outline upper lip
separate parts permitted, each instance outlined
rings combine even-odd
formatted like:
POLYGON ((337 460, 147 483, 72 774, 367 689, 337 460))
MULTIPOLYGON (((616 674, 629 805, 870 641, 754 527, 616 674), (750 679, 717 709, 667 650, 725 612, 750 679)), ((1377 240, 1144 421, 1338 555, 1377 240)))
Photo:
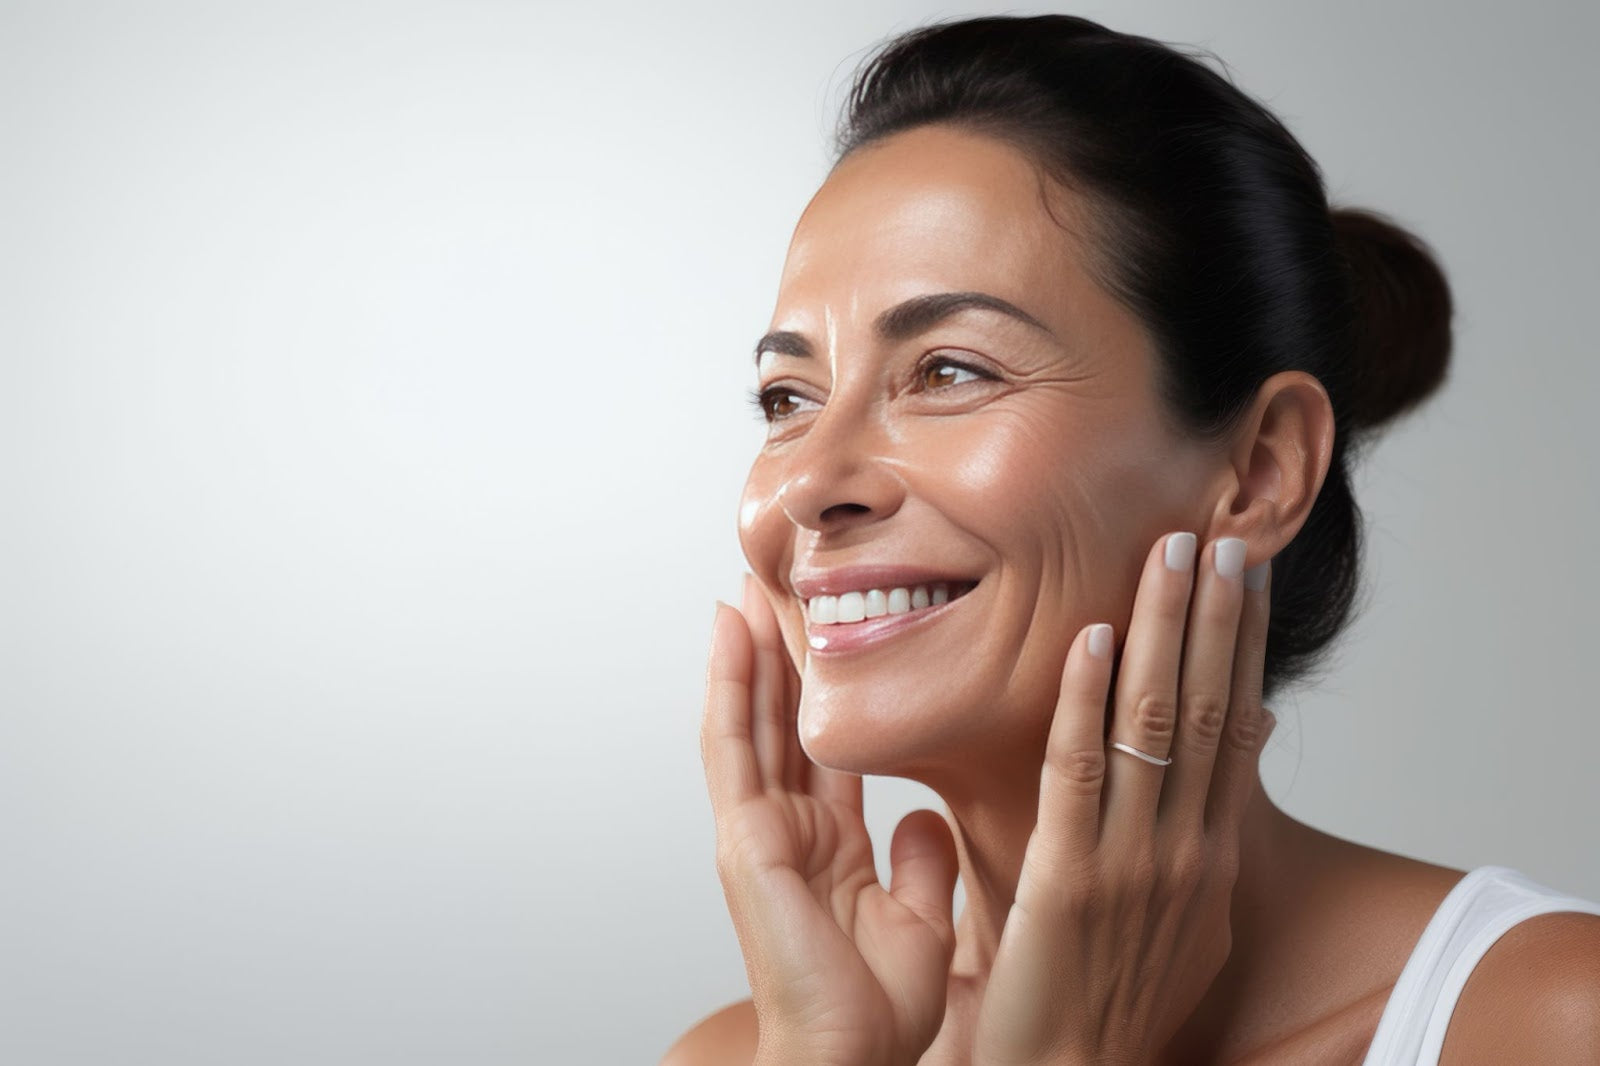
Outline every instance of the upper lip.
POLYGON ((977 579, 950 571, 926 567, 888 564, 874 565, 870 564, 827 569, 795 569, 791 575, 791 585, 798 598, 807 599, 821 595, 839 595, 847 592, 900 587, 910 588, 938 583, 955 584, 972 583, 977 579))

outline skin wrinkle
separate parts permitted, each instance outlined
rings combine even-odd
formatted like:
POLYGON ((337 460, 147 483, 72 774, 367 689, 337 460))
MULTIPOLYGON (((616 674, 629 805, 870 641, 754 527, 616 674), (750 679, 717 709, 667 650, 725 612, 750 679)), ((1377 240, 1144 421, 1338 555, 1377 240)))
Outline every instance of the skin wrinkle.
MULTIPOLYGON (((921 781, 944 799, 967 899, 959 919, 944 1042, 959 1047, 996 950, 1037 812, 1039 774, 1066 651, 1084 625, 1111 622, 1119 657, 1145 558, 1158 537, 1176 529, 1246 539, 1250 565, 1272 556, 1299 530, 1311 499, 1264 500, 1238 471, 1240 442, 1209 445, 1182 435, 1158 403, 1153 344, 1135 316, 1093 278, 1091 256, 1074 234, 1094 227, 1057 225, 1051 203, 1069 223, 1083 216, 1069 193, 1031 195, 1042 179, 1029 159, 1003 142, 949 128, 925 126, 891 136, 842 160, 802 213, 788 251, 770 329, 798 331, 826 349, 827 361, 776 355, 762 361, 760 384, 792 388, 802 405, 776 422, 751 467, 739 509, 739 541, 758 584, 775 608, 784 645, 803 677, 797 727, 805 754, 823 766, 921 781), (812 653, 790 575, 796 564, 824 568, 870 563, 925 564, 980 579, 962 602, 933 624, 850 654, 812 653), (975 290, 1006 299, 1044 322, 1062 343, 995 313, 968 310, 903 344, 884 345, 872 330, 878 313, 914 295, 975 290), (1002 380, 925 386, 920 368, 934 354, 999 372, 1002 380)), ((1287 821, 1258 788, 1246 817, 1265 864, 1287 821)), ((1241 872, 1242 914, 1261 905, 1241 872)))
MULTIPOLYGON (((807 330, 806 319, 822 321, 830 384, 811 382, 828 403, 791 416, 804 426, 779 426, 752 468, 746 499, 774 499, 778 508, 744 507, 740 537, 755 574, 776 604, 785 643, 805 671, 798 725, 810 757, 848 770, 913 776, 948 796, 995 796, 992 782, 972 787, 973 765, 1016 765, 1019 745, 1041 759, 1063 655, 1078 628, 1103 618, 1125 629, 1147 545, 1170 528, 1198 528, 1181 518, 1189 501, 1192 446, 1167 432, 1148 393, 1149 351, 1141 328, 1084 274, 1071 240, 1045 213, 1046 198, 1008 191, 1040 188, 1036 169, 1009 147, 947 155, 933 168, 877 145, 843 162, 802 214, 784 271, 773 329, 807 330), (981 581, 965 607, 916 637, 829 662, 807 652, 802 606, 786 589, 796 557, 826 565, 888 560, 964 566, 981 581), (896 351, 878 351, 866 325, 879 310, 921 292, 968 290, 994 293, 1042 319, 1065 345, 982 312, 969 312, 896 351), (952 399, 891 394, 922 353, 967 347, 1004 370, 1006 387, 976 381, 945 387, 952 399), (819 529, 826 508, 849 501, 871 511, 819 529), (936 662, 960 662, 961 678, 929 668, 936 662), (956 414, 917 417, 946 403, 956 414)), ((984 958, 991 956, 1014 883, 1018 813, 1037 805, 1036 767, 995 811, 974 797, 965 838, 1005 836, 1004 861, 969 853, 966 861, 992 870, 993 905, 969 890, 966 918, 982 917, 984 958)), ((808 381, 807 361, 775 355, 771 372, 808 381)))

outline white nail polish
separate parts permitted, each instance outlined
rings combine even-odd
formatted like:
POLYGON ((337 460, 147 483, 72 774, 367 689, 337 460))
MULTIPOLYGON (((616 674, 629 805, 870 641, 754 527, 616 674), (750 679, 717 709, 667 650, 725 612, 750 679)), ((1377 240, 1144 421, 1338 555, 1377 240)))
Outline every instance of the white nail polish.
POLYGON ((1089 654, 1095 658, 1104 659, 1109 658, 1112 650, 1112 625, 1101 623, 1091 627, 1087 641, 1089 654))
POLYGON ((1216 571, 1220 576, 1230 579, 1238 578, 1243 571, 1247 545, 1241 538, 1226 537, 1218 540, 1214 550, 1214 563, 1216 571))
POLYGON ((1243 576, 1245 587, 1252 591, 1259 591, 1265 588, 1270 570, 1271 560, 1269 559, 1246 571, 1243 576))
POLYGON ((1164 557, 1167 568, 1177 572, 1192 569, 1196 549, 1197 537, 1193 532, 1180 532, 1169 535, 1166 541, 1164 557))

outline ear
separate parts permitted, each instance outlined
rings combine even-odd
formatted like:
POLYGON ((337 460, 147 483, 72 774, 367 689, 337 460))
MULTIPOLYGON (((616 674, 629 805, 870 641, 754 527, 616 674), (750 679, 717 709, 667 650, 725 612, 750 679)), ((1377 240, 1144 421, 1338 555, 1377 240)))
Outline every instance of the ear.
POLYGON ((1285 371, 1268 378, 1258 389, 1255 400, 1242 419, 1226 452, 1227 468, 1218 475, 1225 480, 1205 535, 1207 540, 1229 535, 1246 540, 1248 565, 1256 565, 1276 555, 1302 528, 1327 475, 1334 441, 1334 416, 1327 392, 1317 378, 1303 371, 1285 371))

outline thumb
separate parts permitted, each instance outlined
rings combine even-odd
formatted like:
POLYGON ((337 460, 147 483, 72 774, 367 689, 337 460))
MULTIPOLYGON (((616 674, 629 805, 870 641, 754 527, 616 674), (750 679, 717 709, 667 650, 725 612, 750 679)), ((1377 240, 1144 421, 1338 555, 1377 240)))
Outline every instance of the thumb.
POLYGON ((943 816, 929 808, 911 811, 898 824, 891 840, 891 897, 915 913, 937 932, 950 950, 954 951, 953 910, 953 891, 958 872, 958 862, 952 833, 943 816))

